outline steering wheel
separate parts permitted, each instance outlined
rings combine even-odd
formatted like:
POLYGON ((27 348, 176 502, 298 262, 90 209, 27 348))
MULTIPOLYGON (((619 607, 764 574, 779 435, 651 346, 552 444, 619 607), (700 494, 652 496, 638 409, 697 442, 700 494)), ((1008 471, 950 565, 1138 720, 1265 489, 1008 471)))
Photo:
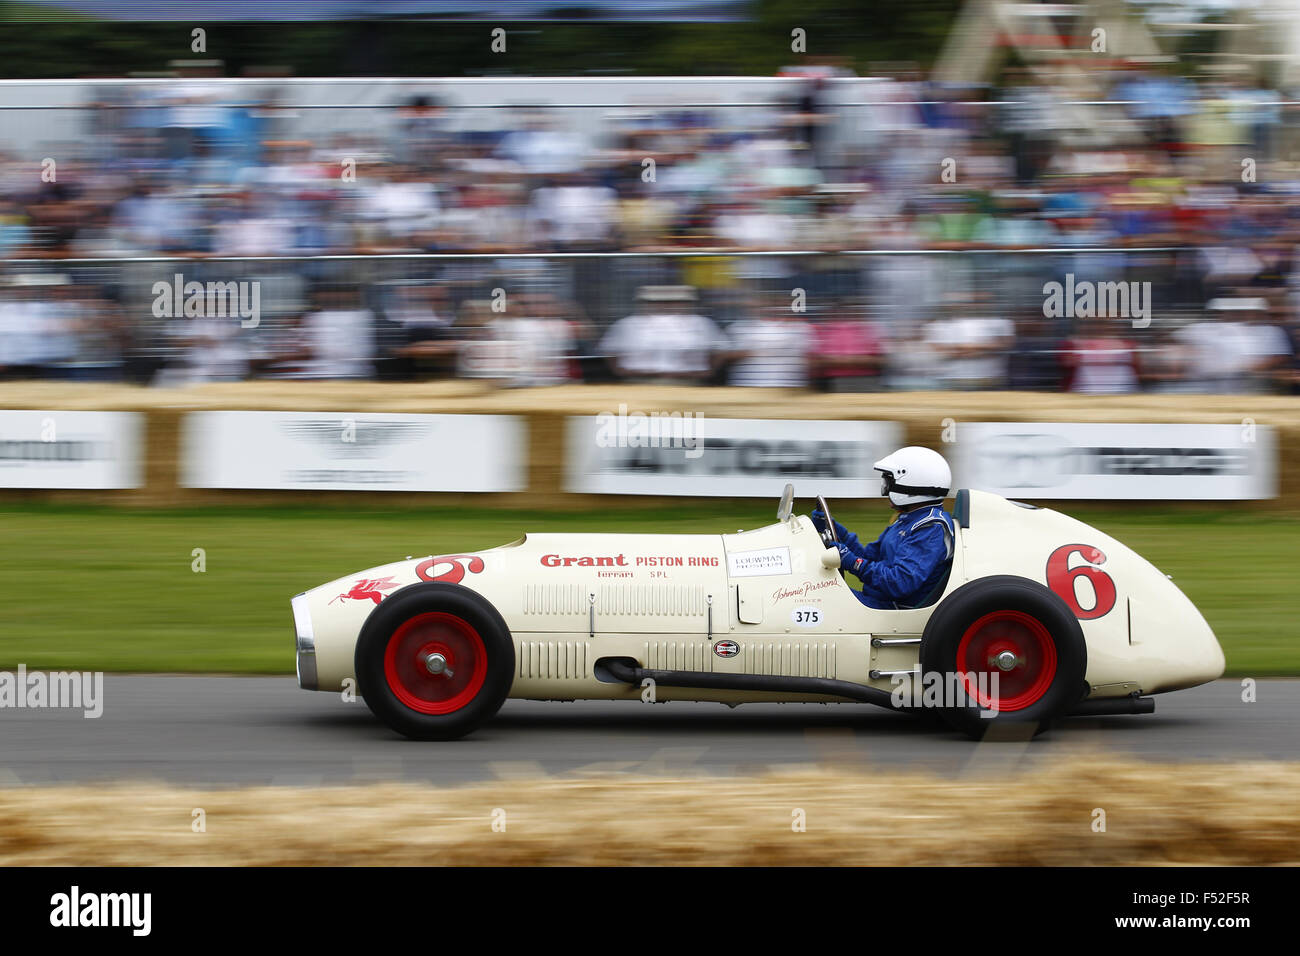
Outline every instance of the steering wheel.
MULTIPOLYGON (((819 533, 826 547, 834 547, 838 542, 834 521, 824 496, 818 495, 816 500, 818 509, 825 516, 826 528, 819 533)), ((847 580, 843 567, 839 568, 842 579, 847 580)))
POLYGON ((828 547, 833 546, 837 543, 837 537, 835 529, 835 525, 826 501, 823 496, 818 495, 816 500, 818 509, 824 515, 826 523, 826 528, 820 532, 822 540, 828 547))

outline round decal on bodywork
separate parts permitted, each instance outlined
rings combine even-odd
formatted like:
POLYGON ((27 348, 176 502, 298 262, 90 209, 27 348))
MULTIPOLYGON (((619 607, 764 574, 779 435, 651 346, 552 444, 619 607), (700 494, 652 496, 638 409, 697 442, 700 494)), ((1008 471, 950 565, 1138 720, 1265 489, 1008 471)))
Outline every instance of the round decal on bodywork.
POLYGON ((730 640, 721 640, 714 644, 714 652, 718 657, 729 658, 737 656, 740 652, 740 647, 737 642, 730 640))

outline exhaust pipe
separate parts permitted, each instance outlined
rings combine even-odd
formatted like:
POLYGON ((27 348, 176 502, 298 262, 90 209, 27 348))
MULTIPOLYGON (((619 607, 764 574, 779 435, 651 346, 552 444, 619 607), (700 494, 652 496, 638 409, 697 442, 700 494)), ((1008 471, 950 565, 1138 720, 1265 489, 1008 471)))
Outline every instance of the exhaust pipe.
POLYGON ((596 664, 597 676, 602 670, 616 681, 636 686, 648 679, 661 686, 688 688, 814 694, 835 697, 872 704, 896 711, 891 693, 879 689, 837 679, 647 669, 626 658, 602 658, 596 664))
MULTIPOLYGON (((602 658, 596 662, 595 669, 597 678, 606 676, 613 681, 639 687, 647 678, 658 685, 684 688, 813 694, 873 704, 896 712, 909 712, 915 708, 897 708, 891 693, 856 683, 837 679, 651 669, 643 668, 630 658, 602 658)), ((1068 712, 1066 716, 1088 716, 1150 714, 1155 710, 1154 697, 1130 697, 1085 699, 1068 712)))
POLYGON ((1130 697, 1087 699, 1082 701, 1066 716, 1134 715, 1155 713, 1155 701, 1153 697, 1128 696, 1130 697))

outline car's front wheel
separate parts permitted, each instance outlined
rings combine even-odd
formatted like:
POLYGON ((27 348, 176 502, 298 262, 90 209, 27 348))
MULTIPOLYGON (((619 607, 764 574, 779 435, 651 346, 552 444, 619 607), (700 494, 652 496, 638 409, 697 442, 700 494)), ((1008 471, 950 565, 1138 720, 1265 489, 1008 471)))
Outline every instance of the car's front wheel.
POLYGON ((974 738, 983 738, 992 726, 1019 725, 1032 736, 1074 707, 1085 694, 1086 646, 1078 620, 1061 599, 1048 588, 1023 577, 998 575, 974 580, 956 590, 936 608, 924 631, 920 656, 923 678, 930 677, 955 693, 944 693, 943 716, 951 725, 974 738))
POLYGON ((497 712, 508 694, 513 678, 515 660, 513 642, 502 618, 484 598, 462 586, 431 581, 401 589, 375 608, 363 626, 356 646, 354 662, 358 689, 373 713, 392 730, 418 740, 449 740, 468 734, 497 712))

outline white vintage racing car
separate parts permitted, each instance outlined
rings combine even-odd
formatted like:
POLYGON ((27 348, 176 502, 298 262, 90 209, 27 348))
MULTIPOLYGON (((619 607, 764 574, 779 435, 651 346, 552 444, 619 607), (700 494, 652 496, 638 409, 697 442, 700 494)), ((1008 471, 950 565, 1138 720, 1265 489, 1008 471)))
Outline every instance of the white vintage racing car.
POLYGON ((303 689, 338 692, 353 686, 384 724, 414 739, 451 739, 469 733, 496 713, 506 698, 746 702, 864 702, 911 711, 934 707, 956 728, 978 738, 994 725, 1027 725, 1033 734, 1058 717, 1074 714, 1150 713, 1154 694, 1200 685, 1222 674, 1225 656, 1205 619, 1169 577, 1108 535, 1065 515, 977 491, 956 492, 956 541, 949 574, 917 608, 884 611, 863 606, 842 576, 831 530, 820 534, 809 517, 792 515, 793 489, 787 486, 774 524, 733 534, 532 534, 491 550, 403 560, 338 579, 292 598, 298 681, 303 689))

